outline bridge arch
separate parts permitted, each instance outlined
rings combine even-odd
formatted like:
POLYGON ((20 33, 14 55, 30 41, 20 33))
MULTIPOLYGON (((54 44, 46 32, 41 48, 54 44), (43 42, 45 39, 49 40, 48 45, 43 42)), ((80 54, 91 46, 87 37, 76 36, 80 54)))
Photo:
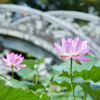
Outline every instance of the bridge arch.
MULTIPOLYGON (((53 55, 58 57, 58 56, 54 49, 53 44, 54 41, 59 42, 61 42, 58 40, 62 38, 59 38, 63 35, 66 37, 68 37, 70 35, 72 37, 79 36, 82 40, 87 39, 89 40, 89 43, 92 47, 91 52, 90 50, 89 54, 97 56, 99 58, 98 52, 99 54, 100 52, 100 51, 97 49, 100 49, 100 46, 93 40, 88 36, 81 30, 77 30, 76 28, 72 26, 72 24, 67 23, 61 19, 58 18, 53 15, 62 15, 60 14, 65 13, 67 15, 69 14, 71 17, 74 12, 76 16, 74 16, 75 18, 82 19, 83 14, 84 15, 89 17, 88 18, 84 17, 83 20, 94 21, 98 22, 100 19, 99 17, 87 14, 86 13, 76 12, 67 11, 67 12, 64 11, 60 12, 62 11, 43 12, 32 8, 24 7, 16 5, 1 5, 0 3, 0 9, 2 13, 4 13, 3 16, 5 16, 5 19, 0 21, 0 34, 3 35, 7 35, 19 38, 25 40, 34 44, 52 53, 53 55), (22 17, 15 21, 12 21, 13 18, 9 15, 12 15, 13 13, 13 12, 18 14, 23 13, 27 15, 23 17, 22 17), (57 34, 57 31, 57 30, 63 33, 63 34, 57 34), (39 30, 37 27, 40 23, 40 25, 39 30), (80 17, 76 17, 80 14, 82 15, 80 17), (40 22, 38 25, 38 21, 40 21, 40 22), (69 32, 71 34, 66 34, 69 32), (55 34, 56 34, 58 35, 56 37, 55 34), (97 52, 94 51, 98 50, 97 52), (33 23, 30 22, 32 21, 33 23), (5 12, 3 12, 4 10, 5 12), (37 21, 36 19, 37 17, 37 21)), ((2 14, 1 15, 2 17, 2 14)))

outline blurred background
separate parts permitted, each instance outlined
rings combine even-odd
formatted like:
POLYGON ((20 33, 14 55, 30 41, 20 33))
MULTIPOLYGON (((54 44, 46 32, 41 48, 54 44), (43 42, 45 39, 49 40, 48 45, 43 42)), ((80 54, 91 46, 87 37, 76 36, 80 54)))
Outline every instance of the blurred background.
MULTIPOLYGON (((99 57, 100 51, 100 17, 99 19, 100 11, 100 0, 0 0, 0 57, 5 56, 7 52, 9 52, 22 53, 25 58, 28 59, 35 59, 44 58, 44 62, 40 70, 42 70, 43 69, 47 71, 42 73, 46 73, 45 76, 49 70, 51 70, 50 66, 54 64, 59 64, 64 61, 62 61, 59 56, 54 49, 53 41, 61 44, 61 36, 63 36, 67 39, 69 36, 74 39, 77 35, 78 36, 83 40, 88 39, 88 44, 92 46, 92 48, 88 53, 87 55, 94 56, 100 59, 100 55, 99 57)), ((4 66, 1 60, 0 59, 1 69, 6 70, 4 66)), ((1 73, 5 73, 5 71, 4 72, 1 73)))
POLYGON ((66 10, 79 11, 83 12, 92 13, 92 14, 94 13, 95 15, 99 15, 100 13, 100 0, 0 0, 0 3, 3 4, 14 4, 26 6, 38 9, 43 11, 58 10, 66 10))

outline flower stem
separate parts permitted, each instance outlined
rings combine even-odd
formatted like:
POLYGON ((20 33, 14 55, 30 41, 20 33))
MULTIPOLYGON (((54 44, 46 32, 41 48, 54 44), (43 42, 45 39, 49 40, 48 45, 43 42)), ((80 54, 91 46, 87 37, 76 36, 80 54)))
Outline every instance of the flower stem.
POLYGON ((84 100, 86 100, 86 96, 87 96, 86 92, 84 92, 84 100))
POLYGON ((73 99, 71 100, 75 100, 74 91, 73 83, 72 78, 72 63, 73 59, 71 57, 70 68, 70 74, 71 86, 72 93, 73 95, 73 99))
POLYGON ((38 82, 38 73, 36 69, 36 86, 38 82))
POLYGON ((12 66, 12 79, 14 79, 14 71, 12 66))
POLYGON ((51 100, 53 100, 53 82, 51 82, 51 100))

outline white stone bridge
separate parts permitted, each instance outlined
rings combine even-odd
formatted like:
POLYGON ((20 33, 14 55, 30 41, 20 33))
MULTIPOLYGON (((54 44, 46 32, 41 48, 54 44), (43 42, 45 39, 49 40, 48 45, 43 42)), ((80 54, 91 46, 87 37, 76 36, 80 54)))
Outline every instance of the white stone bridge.
POLYGON ((89 55, 95 56, 100 59, 100 55, 99 57, 100 51, 100 19, 98 16, 87 14, 89 13, 85 13, 73 11, 54 11, 42 12, 42 11, 31 8, 21 6, 17 5, 0 4, 0 40, 2 43, 3 47, 10 49, 17 50, 23 52, 32 54, 36 57, 48 57, 53 58, 57 63, 57 60, 60 61, 59 56, 54 49, 53 42, 55 41, 59 43, 61 40, 61 36, 74 38, 77 36, 79 36, 81 40, 88 39, 89 41, 89 45, 93 46, 92 47, 92 49, 88 52, 88 56, 89 55), (86 25, 80 26, 76 21, 76 19, 86 23, 84 24, 86 25))

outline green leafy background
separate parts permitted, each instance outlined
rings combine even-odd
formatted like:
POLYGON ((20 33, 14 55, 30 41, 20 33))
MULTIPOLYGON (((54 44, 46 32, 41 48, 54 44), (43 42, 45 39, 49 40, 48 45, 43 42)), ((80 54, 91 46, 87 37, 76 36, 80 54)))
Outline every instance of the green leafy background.
MULTIPOLYGON (((42 77, 38 75, 38 84, 35 83, 36 71, 35 65, 39 65, 44 62, 44 59, 42 58, 40 59, 33 60, 33 59, 24 60, 23 63, 27 65, 27 67, 19 70, 17 73, 19 75, 20 79, 20 81, 15 79, 8 80, 5 76, 1 75, 0 76, 0 100, 39 100, 50 100, 51 92, 51 84, 53 81, 53 100, 70 100, 72 99, 72 95, 70 83, 70 77, 69 73, 70 67, 70 62, 66 62, 59 65, 54 65, 50 68, 52 68, 52 71, 48 72, 51 74, 49 76, 43 77, 42 77)), ((83 64, 81 65, 76 64, 73 60, 73 68, 72 66, 73 74, 73 80, 75 95, 76 100, 84 100, 85 93, 87 95, 86 98, 86 100, 100 100, 100 61, 94 57, 88 57, 92 60, 89 62, 80 62, 83 64)))

